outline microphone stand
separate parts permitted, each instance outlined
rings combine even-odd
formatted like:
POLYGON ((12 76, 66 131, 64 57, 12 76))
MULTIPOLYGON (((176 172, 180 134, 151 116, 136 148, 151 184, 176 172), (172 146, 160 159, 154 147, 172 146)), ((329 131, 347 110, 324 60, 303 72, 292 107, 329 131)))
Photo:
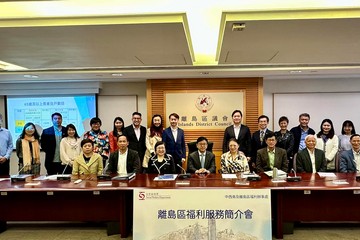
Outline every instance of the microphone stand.
POLYGON ((111 180, 111 176, 105 172, 107 170, 109 163, 108 161, 104 168, 101 175, 98 175, 97 178, 99 180, 103 180, 108 181, 106 180, 111 180))
POLYGON ((69 165, 70 162, 68 162, 65 167, 61 175, 58 175, 57 178, 58 181, 70 181, 71 179, 71 175, 69 174, 64 174, 66 170, 69 165))
POLYGON ((186 179, 191 178, 191 174, 190 173, 186 173, 186 170, 178 164, 175 165, 182 169, 183 173, 184 172, 183 174, 179 174, 178 177, 180 179, 186 179))

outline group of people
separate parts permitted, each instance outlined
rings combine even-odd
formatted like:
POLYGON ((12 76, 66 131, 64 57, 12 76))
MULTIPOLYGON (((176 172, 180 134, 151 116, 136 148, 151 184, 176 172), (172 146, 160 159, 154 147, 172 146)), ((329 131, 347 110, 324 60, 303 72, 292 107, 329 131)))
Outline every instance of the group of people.
MULTIPOLYGON (((62 115, 56 112, 51 115, 53 126, 47 128, 39 135, 34 124, 30 122, 25 124, 22 132, 16 142, 16 153, 19 160, 18 164, 20 173, 40 174, 40 147, 45 153, 45 166, 48 175, 61 173, 88 174, 116 173, 120 174, 131 173, 156 173, 161 174, 180 173, 185 170, 183 164, 186 158, 186 153, 184 131, 178 127, 179 115, 175 113, 169 115, 170 126, 164 129, 162 116, 157 114, 152 117, 151 124, 148 129, 141 125, 142 115, 138 112, 132 113, 132 124, 126 127, 121 117, 115 117, 113 124, 113 129, 109 134, 101 129, 102 122, 99 118, 95 117, 90 120, 90 129, 80 138, 74 125, 62 126, 62 115)), ((304 172, 335 171, 338 167, 340 172, 356 172, 360 170, 360 135, 356 134, 354 124, 348 120, 343 123, 341 135, 335 136, 332 120, 328 119, 323 120, 318 133, 308 126, 310 119, 310 114, 304 113, 299 115, 299 125, 288 130, 289 119, 284 116, 279 119, 279 131, 273 132, 268 129, 269 118, 264 115, 259 116, 258 121, 259 129, 252 134, 247 126, 242 124, 242 113, 239 109, 232 112, 233 124, 225 129, 223 141, 223 153, 220 160, 220 173, 234 173, 255 171, 259 173, 277 168, 287 172, 293 171, 304 172), (339 168, 335 163, 338 157, 339 168)), ((187 172, 199 174, 206 173, 216 173, 215 155, 207 149, 210 141, 205 137, 201 136, 196 141, 197 150, 188 155, 187 164, 187 172)), ((0 175, 9 175, 9 160, 13 148, 11 134, 0 126, 0 175)), ((3 118, 0 115, 0 125, 3 118)))
POLYGON ((268 116, 262 115, 258 117, 258 123, 259 129, 251 135, 249 128, 241 123, 242 115, 241 110, 236 110, 232 113, 233 125, 226 128, 224 135, 223 146, 223 152, 227 152, 221 156, 221 172, 228 173, 255 171, 259 173, 271 170, 275 167, 285 172, 289 172, 293 171, 313 173, 326 171, 331 172, 358 172, 360 169, 360 135, 356 134, 354 124, 348 120, 344 121, 340 136, 335 135, 334 127, 331 119, 324 119, 321 123, 320 130, 317 134, 313 129, 309 127, 310 115, 306 113, 299 114, 299 125, 288 130, 289 119, 283 115, 278 121, 280 130, 275 132, 270 131, 267 127, 269 120, 268 116))

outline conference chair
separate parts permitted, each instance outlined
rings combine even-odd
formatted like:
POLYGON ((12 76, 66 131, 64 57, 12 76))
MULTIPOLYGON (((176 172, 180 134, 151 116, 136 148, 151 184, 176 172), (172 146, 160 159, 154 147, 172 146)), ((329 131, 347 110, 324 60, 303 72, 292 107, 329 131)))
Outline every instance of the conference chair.
MULTIPOLYGON (((196 144, 196 141, 192 142, 187 143, 188 149, 188 154, 192 154, 191 153, 196 151, 198 150, 196 146, 197 142, 196 144)), ((208 151, 212 152, 213 146, 213 142, 210 142, 209 140, 207 150, 208 151)))

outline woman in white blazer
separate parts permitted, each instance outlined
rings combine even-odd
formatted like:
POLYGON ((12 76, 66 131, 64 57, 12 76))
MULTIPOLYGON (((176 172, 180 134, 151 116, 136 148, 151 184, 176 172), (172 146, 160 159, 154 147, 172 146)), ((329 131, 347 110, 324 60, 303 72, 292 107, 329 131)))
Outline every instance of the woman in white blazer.
POLYGON ((327 171, 335 171, 335 163, 336 153, 338 152, 339 142, 338 138, 335 134, 332 121, 329 119, 324 119, 321 124, 320 127, 320 131, 317 135, 317 139, 316 148, 321 150, 325 152, 325 156, 327 163, 327 171))

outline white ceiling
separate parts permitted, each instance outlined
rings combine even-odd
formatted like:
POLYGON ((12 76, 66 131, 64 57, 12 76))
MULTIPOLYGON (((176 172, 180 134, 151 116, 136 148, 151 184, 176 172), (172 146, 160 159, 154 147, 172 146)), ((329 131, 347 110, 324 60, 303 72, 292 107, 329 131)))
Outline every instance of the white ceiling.
POLYGON ((250 17, 241 13, 223 13, 220 25, 217 54, 218 65, 197 64, 194 53, 186 14, 169 14, 155 21, 145 15, 136 17, 142 17, 142 21, 118 21, 117 17, 88 18, 34 19, 24 19, 9 23, 9 19, 0 19, 0 61, 6 62, 26 68, 26 70, 10 71, 0 70, 0 82, 59 81, 143 81, 147 79, 174 78, 258 77, 273 78, 285 78, 341 76, 360 77, 360 10, 352 9, 350 15, 331 15, 328 10, 326 17, 320 13, 315 16, 288 17, 289 12, 283 11, 279 14, 272 12, 271 19, 260 14, 250 17), (238 23, 246 24, 243 31, 233 31, 232 26, 238 23), (39 78, 23 78, 29 74, 36 74, 39 78), (112 73, 121 73, 123 76, 113 76, 112 73))

